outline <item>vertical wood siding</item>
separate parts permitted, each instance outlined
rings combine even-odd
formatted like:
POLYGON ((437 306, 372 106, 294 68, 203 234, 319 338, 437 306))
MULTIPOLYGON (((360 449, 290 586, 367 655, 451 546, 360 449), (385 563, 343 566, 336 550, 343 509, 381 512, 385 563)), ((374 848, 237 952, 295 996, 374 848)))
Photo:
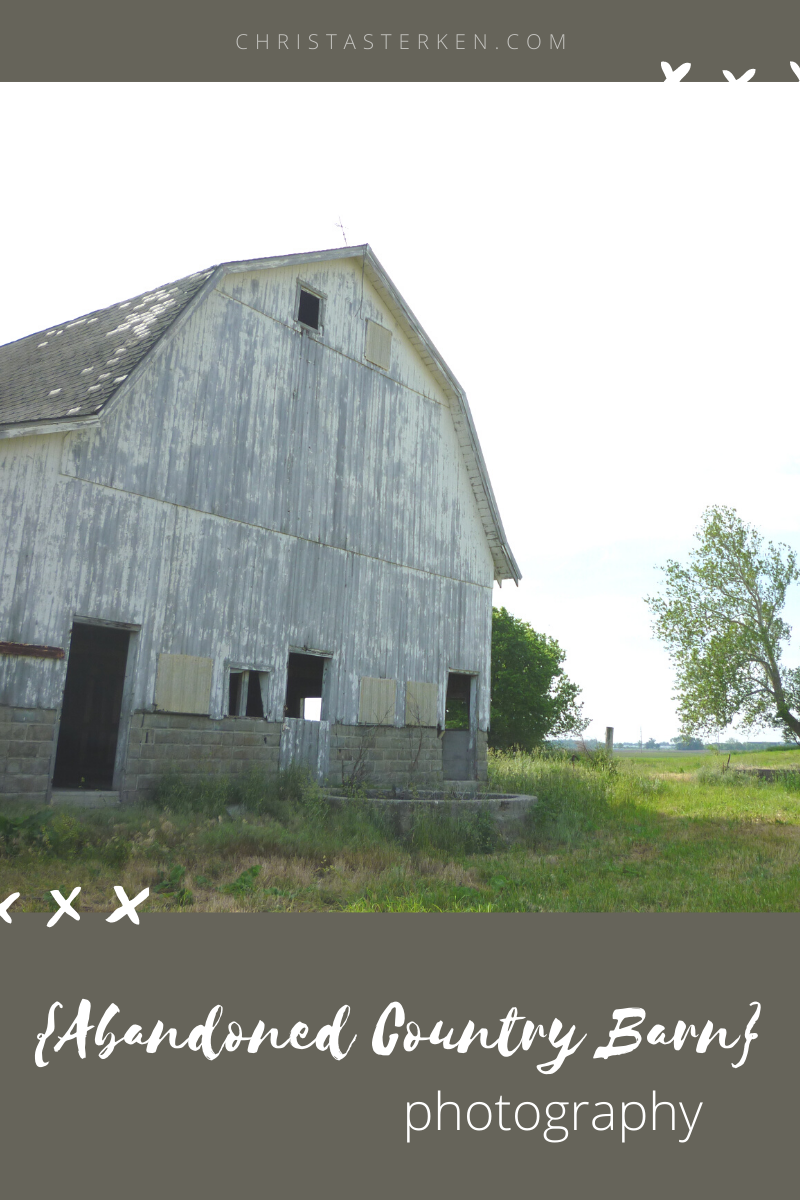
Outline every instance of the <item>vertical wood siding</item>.
POLYGON ((331 726, 329 721, 311 721, 287 717, 283 722, 280 735, 279 766, 283 771, 294 765, 303 766, 309 769, 318 782, 323 782, 329 773, 331 726))
MULTIPOLYGON (((358 718, 362 677, 398 680, 394 720, 404 724, 406 680, 436 684, 441 722, 448 670, 477 672, 479 725, 486 729, 493 565, 448 404, 435 381, 351 260, 303 266, 304 279, 327 294, 325 327, 319 340, 298 331, 293 322, 296 272, 289 267, 228 277, 156 356, 130 395, 92 431, 0 441, 0 639, 66 646, 74 616, 140 625, 132 705, 139 710, 153 708, 159 653, 199 656, 214 660, 209 713, 223 715, 225 661, 268 669, 268 719, 282 719, 289 647, 330 653, 326 701, 329 720, 353 725, 358 718), (367 316, 393 331, 389 374, 370 366, 363 358, 367 316)), ((0 657, 0 704, 55 708, 63 690, 65 663, 0 657)))

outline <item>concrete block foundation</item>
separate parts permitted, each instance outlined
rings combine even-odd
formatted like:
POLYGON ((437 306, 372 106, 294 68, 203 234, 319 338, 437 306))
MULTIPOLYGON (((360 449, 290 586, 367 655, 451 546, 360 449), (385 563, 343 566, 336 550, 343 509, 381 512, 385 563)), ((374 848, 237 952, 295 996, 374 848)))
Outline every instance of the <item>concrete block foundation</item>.
MULTIPOLYGON (((269 773, 278 772, 282 723, 247 717, 227 717, 216 720, 202 716, 135 712, 119 729, 125 746, 113 787, 122 803, 143 802, 165 774, 176 774, 190 782, 198 782, 213 775, 235 775, 257 767, 269 773)), ((332 788, 353 785, 376 789, 400 788, 414 791, 442 787, 442 738, 434 727, 333 725, 330 732, 330 751, 326 781, 332 788)), ((0 801, 29 800, 44 804, 50 800, 58 723, 58 710, 17 708, 0 706, 0 801)), ((478 731, 476 741, 476 780, 487 781, 487 733, 478 731)))
POLYGON ((0 707, 0 803, 22 800, 43 803, 47 802, 55 748, 54 740, 57 712, 53 710, 9 707, 0 707))
POLYGON ((328 779, 333 786, 350 785, 384 788, 394 786, 413 787, 429 787, 442 783, 442 763, 441 740, 435 728, 422 727, 364 726, 335 725, 331 731, 331 746, 328 779))
POLYGON ((214 775, 236 775, 258 766, 270 773, 277 773, 281 724, 253 718, 227 717, 217 720, 200 716, 153 713, 138 713, 131 718, 127 754, 119 789, 121 803, 145 802, 165 774, 174 774, 194 784, 214 775))

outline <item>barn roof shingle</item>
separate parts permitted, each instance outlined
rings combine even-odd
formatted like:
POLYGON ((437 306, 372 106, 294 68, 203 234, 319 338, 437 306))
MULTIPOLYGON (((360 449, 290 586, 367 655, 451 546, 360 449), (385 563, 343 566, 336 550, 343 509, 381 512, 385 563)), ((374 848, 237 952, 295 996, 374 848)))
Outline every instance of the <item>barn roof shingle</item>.
POLYGON ((125 380, 188 305, 213 272, 213 267, 129 299, 0 347, 0 425, 35 422, 93 415, 101 411, 125 380))

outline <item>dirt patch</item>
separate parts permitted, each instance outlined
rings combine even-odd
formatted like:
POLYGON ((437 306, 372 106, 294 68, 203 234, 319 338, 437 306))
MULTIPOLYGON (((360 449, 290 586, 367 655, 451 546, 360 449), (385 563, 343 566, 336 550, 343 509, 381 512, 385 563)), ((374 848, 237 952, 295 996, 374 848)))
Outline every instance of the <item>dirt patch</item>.
POLYGON ((646 843, 642 843, 632 846, 627 857, 629 861, 643 861, 652 860, 659 856, 656 848, 650 844, 646 843))
POLYGON ((785 824, 781 821, 759 821, 752 826, 755 833, 762 835, 769 834, 770 836, 794 842, 800 843, 800 826, 797 825, 785 824))

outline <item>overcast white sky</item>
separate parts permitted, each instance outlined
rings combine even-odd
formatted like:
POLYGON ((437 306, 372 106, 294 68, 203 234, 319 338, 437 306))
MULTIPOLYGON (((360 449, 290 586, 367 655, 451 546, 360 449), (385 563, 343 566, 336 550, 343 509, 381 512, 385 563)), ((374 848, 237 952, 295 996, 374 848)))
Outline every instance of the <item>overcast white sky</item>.
MULTIPOLYGON (((592 736, 613 724, 619 741, 677 734, 668 659, 651 635, 643 595, 658 586, 655 564, 686 554, 704 507, 726 503, 772 538, 800 548, 800 443, 798 439, 798 148, 800 90, 791 85, 315 84, 2 84, 3 152, 2 226, 6 284, 0 295, 0 344, 219 262, 341 245, 340 217, 350 244, 369 242, 467 392, 508 537, 524 576, 519 589, 507 584, 495 599, 557 640, 567 652, 567 672, 581 685, 592 736)), ((800 631, 800 600, 788 615, 800 631)))

